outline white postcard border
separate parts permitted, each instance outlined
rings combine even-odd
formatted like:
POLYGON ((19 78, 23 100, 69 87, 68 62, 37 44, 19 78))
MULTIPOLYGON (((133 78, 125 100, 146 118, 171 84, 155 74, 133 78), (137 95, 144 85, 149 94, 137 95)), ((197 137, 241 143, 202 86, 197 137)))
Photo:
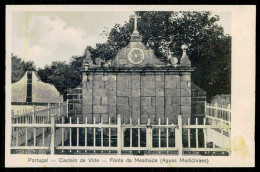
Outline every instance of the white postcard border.
POLYGON ((254 139, 255 135, 255 50, 256 7, 252 5, 199 5, 188 6, 180 5, 136 5, 126 6, 127 5, 114 6, 94 5, 88 6, 68 5, 64 6, 60 5, 8 5, 6 8, 6 86, 5 90, 6 94, 5 129, 5 166, 8 167, 94 167, 251 167, 255 166, 255 143, 254 139), (231 156, 204 156, 200 157, 196 156, 162 156, 158 155, 152 156, 107 155, 24 155, 10 154, 10 126, 11 122, 10 118, 11 108, 11 67, 12 31, 12 11, 25 11, 101 11, 170 11, 219 11, 232 12, 232 90, 231 94, 232 102, 232 125, 231 129, 232 145, 232 151, 231 156), (146 158, 151 159, 155 158, 160 162, 154 163, 150 163, 126 162, 127 158, 133 159, 136 158, 146 158), (183 163, 179 162, 179 158, 204 159, 208 159, 208 163, 183 163), (28 158, 48 158, 48 163, 38 163, 28 162, 28 158), (66 163, 59 162, 60 158, 76 158, 78 162, 66 163), (177 159, 178 163, 160 163, 161 159, 166 157, 169 159, 177 159), (123 158, 124 162, 110 162, 110 158, 123 158), (88 158, 97 158, 100 162, 88 162, 88 158), (82 157, 87 162, 79 162, 82 157))

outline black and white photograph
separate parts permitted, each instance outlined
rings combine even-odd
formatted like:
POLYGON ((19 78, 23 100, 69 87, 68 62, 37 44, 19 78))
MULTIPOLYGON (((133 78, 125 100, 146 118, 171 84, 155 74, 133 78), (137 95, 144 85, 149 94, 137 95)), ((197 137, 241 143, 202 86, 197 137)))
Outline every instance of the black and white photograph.
MULTIPOLYGON (((16 6, 9 5, 7 9, 6 24, 7 29, 6 78, 6 134, 6 165, 19 167, 34 166, 44 167, 63 166, 87 167, 94 166, 104 167, 115 166, 165 167, 228 166, 254 166, 254 101, 254 86, 250 85, 243 100, 245 85, 254 83, 254 47, 248 43, 254 43, 254 23, 251 23, 251 32, 237 33, 238 29, 243 30, 245 26, 239 26, 233 14, 240 13, 237 7, 193 6, 178 7, 172 6, 110 6, 109 10, 104 6, 32 6, 28 5, 16 6), (249 38, 241 42, 238 38, 252 32, 249 38), (240 47, 243 43, 247 43, 247 47, 240 47), (249 109, 246 115, 240 113, 249 109), (241 57, 246 52, 249 57, 241 57), (247 119, 248 124, 241 123, 247 119), (244 58, 249 60, 243 63, 244 58)), ((255 21, 254 7, 240 7, 249 13, 240 20, 255 21)))

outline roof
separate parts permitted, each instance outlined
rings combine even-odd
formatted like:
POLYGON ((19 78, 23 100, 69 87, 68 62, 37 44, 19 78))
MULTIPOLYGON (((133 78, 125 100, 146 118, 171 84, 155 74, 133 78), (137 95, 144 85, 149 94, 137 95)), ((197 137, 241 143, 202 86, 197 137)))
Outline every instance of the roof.
POLYGON ((205 91, 196 85, 191 81, 191 89, 195 89, 199 91, 200 92, 206 93, 206 91, 205 91))
MULTIPOLYGON (((30 71, 31 72, 32 72, 32 102, 37 102, 46 103, 50 102, 52 103, 61 102, 63 101, 63 97, 55 87, 51 84, 42 82, 35 72, 35 71, 30 71)), ((28 82, 28 78, 27 75, 29 71, 28 71, 26 71, 24 75, 20 80, 16 82, 11 85, 12 86, 11 101, 14 102, 26 102, 28 82)))

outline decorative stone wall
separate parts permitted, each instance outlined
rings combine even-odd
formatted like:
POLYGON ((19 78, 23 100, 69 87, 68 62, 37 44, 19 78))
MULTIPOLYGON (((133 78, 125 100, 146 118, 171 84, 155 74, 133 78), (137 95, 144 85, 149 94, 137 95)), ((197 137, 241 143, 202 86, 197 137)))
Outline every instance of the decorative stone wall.
POLYGON ((104 122, 108 122, 108 116, 113 120, 116 120, 116 114, 120 114, 122 116, 125 123, 129 123, 130 117, 132 117, 133 123, 137 123, 137 119, 140 118, 142 123, 147 123, 148 116, 151 120, 151 123, 155 123, 160 117, 162 123, 166 123, 166 118, 169 118, 170 123, 177 121, 177 116, 181 113, 184 119, 191 116, 191 102, 190 73, 174 73, 158 72, 132 73, 95 72, 88 75, 88 80, 84 80, 83 88, 82 92, 83 96, 83 112, 84 116, 88 117, 88 122, 93 122, 93 117, 97 118, 95 122, 99 122, 102 115, 104 122))
POLYGON ((153 50, 148 48, 142 43, 138 32, 135 30, 130 42, 126 47, 120 50, 115 58, 111 61, 101 64, 100 60, 97 60, 98 63, 94 65, 91 60, 89 52, 86 57, 83 63, 84 68, 82 72, 83 77, 82 92, 83 97, 82 102, 82 107, 83 119, 88 118, 88 122, 92 123, 95 116, 95 122, 100 122, 102 116, 104 122, 108 122, 109 116, 113 122, 116 120, 116 115, 120 114, 123 117, 122 122, 129 123, 131 116, 134 124, 136 124, 139 117, 142 124, 147 124, 148 118, 150 118, 152 124, 157 123, 160 117, 162 123, 166 123, 167 117, 170 123, 177 123, 177 116, 182 114, 184 123, 188 122, 186 118, 191 117, 191 72, 195 69, 192 68, 188 57, 186 54, 187 46, 182 46, 183 52, 182 58, 170 57, 168 63, 162 62, 155 57, 153 50))

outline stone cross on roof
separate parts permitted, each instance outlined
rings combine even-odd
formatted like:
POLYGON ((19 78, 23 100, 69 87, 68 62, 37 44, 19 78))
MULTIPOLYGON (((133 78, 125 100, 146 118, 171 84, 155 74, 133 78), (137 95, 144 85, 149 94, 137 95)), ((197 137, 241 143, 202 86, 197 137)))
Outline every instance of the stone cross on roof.
POLYGON ((141 16, 138 16, 136 12, 135 11, 135 15, 132 15, 129 17, 134 19, 134 31, 138 30, 137 29, 137 19, 141 18, 141 16))

